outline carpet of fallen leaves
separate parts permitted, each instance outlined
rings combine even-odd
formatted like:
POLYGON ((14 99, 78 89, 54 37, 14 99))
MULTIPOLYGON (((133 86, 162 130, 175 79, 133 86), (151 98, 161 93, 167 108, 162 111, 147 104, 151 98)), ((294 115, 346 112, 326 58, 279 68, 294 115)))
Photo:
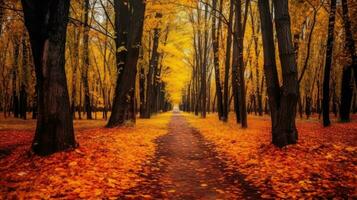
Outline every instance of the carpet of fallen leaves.
MULTIPOLYGON (((149 161, 155 154, 156 147, 154 140, 167 132, 167 125, 170 119, 171 114, 163 114, 148 120, 138 120, 136 127, 129 126, 113 129, 100 128, 105 122, 92 121, 90 126, 88 122, 75 122, 76 138, 80 145, 75 151, 62 152, 46 157, 40 157, 32 155, 29 151, 31 140, 33 136, 33 130, 27 126, 22 127, 14 130, 10 122, 10 127, 1 127, 0 132, 0 199, 24 199, 45 199, 54 198, 77 199, 100 199, 104 198, 114 199, 124 190, 136 186, 141 179, 138 175, 144 163, 149 161), (86 129, 87 126, 93 127, 93 123, 98 128, 86 129)), ((32 122, 25 122, 30 126, 32 122)))
POLYGON ((327 128, 323 128, 321 124, 316 120, 302 121, 304 120, 298 120, 299 139, 298 144, 285 147, 281 149, 274 147, 270 141, 270 119, 267 117, 261 117, 249 116, 249 129, 242 129, 232 119, 227 123, 220 122, 215 115, 209 115, 206 120, 189 114, 185 114, 185 116, 193 127, 197 128, 204 136, 207 139, 215 145, 222 160, 226 160, 229 167, 240 172, 245 175, 245 179, 261 191, 261 197, 266 199, 275 198, 285 198, 289 199, 304 198, 318 198, 357 199, 357 193, 357 122, 345 123, 335 123, 331 126, 327 128))

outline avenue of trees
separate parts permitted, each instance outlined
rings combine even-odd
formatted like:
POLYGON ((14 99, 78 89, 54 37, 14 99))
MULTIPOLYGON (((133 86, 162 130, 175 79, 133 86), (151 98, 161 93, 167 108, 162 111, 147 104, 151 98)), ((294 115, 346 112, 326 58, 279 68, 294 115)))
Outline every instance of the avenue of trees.
POLYGON ((295 117, 308 118, 315 114, 322 119, 324 126, 328 126, 330 122, 330 114, 334 114, 342 122, 347 122, 351 120, 351 113, 355 113, 357 104, 356 81, 356 55, 354 35, 356 28, 353 20, 356 16, 356 5, 354 1, 316 0, 286 1, 282 0, 265 1, 235 0, 225 1, 221 0, 201 0, 196 9, 191 14, 191 22, 194 29, 194 54, 192 64, 192 78, 183 91, 181 107, 184 111, 192 112, 205 118, 207 112, 217 112, 219 119, 226 122, 230 110, 234 111, 236 121, 244 128, 248 128, 247 114, 252 113, 261 116, 265 113, 271 115, 272 129, 272 143, 280 147, 297 142, 298 135, 295 123, 295 117))
POLYGON ((343 122, 350 122, 352 113, 357 112, 357 62, 354 35, 357 31, 355 23, 357 5, 354 1, 342 0, 194 0, 167 1, 151 0, 85 0, 81 1, 59 0, 38 1, 34 0, 0 0, 0 45, 3 49, 0 53, 0 110, 6 118, 11 116, 24 119, 31 113, 31 118, 38 120, 32 150, 39 156, 77 147, 72 119, 105 119, 109 128, 135 123, 136 117, 149 118, 154 114, 171 110, 174 104, 180 104, 180 109, 206 118, 207 113, 216 112, 220 120, 227 122, 230 111, 234 111, 235 120, 244 128, 249 127, 248 114, 253 113, 260 116, 270 115, 272 126, 272 143, 279 147, 297 143, 298 133, 295 125, 296 117, 321 116, 324 127, 330 124, 330 114, 334 114, 343 122), (174 12, 180 12, 186 20, 174 18, 174 12), (176 11, 170 4, 180 5, 184 10, 176 11), (183 71, 190 75, 187 79, 179 75, 183 71))

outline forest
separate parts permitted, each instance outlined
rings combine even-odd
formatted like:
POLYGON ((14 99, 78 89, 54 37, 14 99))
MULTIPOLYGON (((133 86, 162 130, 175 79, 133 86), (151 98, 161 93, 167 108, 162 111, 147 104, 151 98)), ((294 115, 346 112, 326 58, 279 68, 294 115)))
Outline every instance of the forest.
POLYGON ((0 0, 0 127, 0 199, 356 199, 357 195, 357 56, 355 40, 357 36, 357 2, 353 0, 174 0, 0 0))

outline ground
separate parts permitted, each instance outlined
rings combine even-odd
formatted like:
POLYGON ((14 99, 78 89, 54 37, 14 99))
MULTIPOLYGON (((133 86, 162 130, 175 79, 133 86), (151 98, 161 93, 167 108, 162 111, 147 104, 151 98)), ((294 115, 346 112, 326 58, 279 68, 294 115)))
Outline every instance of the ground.
POLYGON ((3 199, 39 198, 90 199, 106 198, 113 199, 240 199, 305 198, 318 197, 348 199, 357 198, 356 193, 357 184, 356 165, 357 122, 343 124, 334 122, 330 128, 323 128, 316 119, 298 120, 299 143, 282 149, 277 148, 270 144, 270 122, 268 117, 249 116, 249 129, 242 129, 231 120, 227 123, 220 122, 213 113, 205 120, 190 114, 175 112, 155 116, 149 120, 138 120, 137 125, 113 129, 102 128, 106 122, 102 120, 88 120, 75 121, 76 136, 80 146, 75 150, 59 153, 46 157, 38 157, 29 152, 34 126, 34 120, 1 119, 0 124, 0 192, 3 199))

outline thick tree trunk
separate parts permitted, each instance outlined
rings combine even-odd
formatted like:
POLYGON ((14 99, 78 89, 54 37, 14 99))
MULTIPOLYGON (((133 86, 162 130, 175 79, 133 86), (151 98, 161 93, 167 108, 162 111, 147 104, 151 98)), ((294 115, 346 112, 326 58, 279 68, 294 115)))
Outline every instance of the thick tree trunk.
POLYGON ((328 35, 326 47, 325 68, 324 72, 323 89, 323 100, 322 104, 323 120, 323 124, 325 127, 330 125, 330 120, 329 115, 330 111, 329 107, 330 103, 330 80, 331 76, 330 76, 332 61, 333 52, 334 32, 335 19, 336 7, 336 0, 331 0, 330 5, 329 21, 328 26, 328 35))
POLYGON ((72 118, 70 111, 70 105, 65 71, 64 67, 65 63, 65 50, 66 32, 70 2, 69 0, 54 0, 45 2, 41 2, 28 0, 22 0, 25 23, 29 33, 34 60, 35 65, 38 93, 38 117, 35 137, 32 146, 33 151, 37 154, 42 155, 47 155, 59 151, 75 147, 76 145, 74 134, 72 118))
POLYGON ((292 45, 290 26, 290 22, 288 10, 288 0, 274 0, 276 21, 276 26, 279 45, 280 60, 282 64, 283 82, 282 90, 279 87, 278 75, 276 67, 275 54, 275 49, 273 33, 273 26, 270 11, 270 6, 268 1, 262 0, 258 0, 261 21, 264 56, 264 68, 267 86, 267 91, 269 98, 269 103, 272 121, 272 143, 280 148, 289 144, 293 144, 297 142, 297 132, 295 122, 296 107, 298 95, 298 87, 297 72, 294 51, 292 45))
POLYGON ((354 76, 355 82, 356 87, 357 85, 357 59, 355 47, 355 42, 352 34, 351 25, 348 8, 348 0, 342 0, 342 10, 343 18, 345 33, 345 45, 351 58, 352 62, 347 64, 343 69, 342 76, 341 95, 340 116, 340 120, 344 122, 350 121, 350 114, 352 102, 353 90, 354 85, 352 81, 352 70, 353 70, 355 77, 354 76))
POLYGON ((126 49, 121 40, 116 40, 116 48, 118 49, 123 48, 123 52, 127 51, 126 58, 127 59, 123 60, 117 54, 117 67, 119 65, 117 83, 114 98, 112 112, 111 116, 107 125, 107 127, 114 127, 124 125, 128 121, 135 123, 136 117, 135 104, 136 84, 136 67, 139 56, 143 31, 144 19, 146 2, 141 0, 134 0, 130 6, 132 9, 130 17, 119 11, 128 9, 128 2, 115 1, 116 29, 119 34, 123 34, 128 35, 126 44, 127 48, 126 49), (121 20, 129 20, 130 28, 128 29, 122 27, 123 23, 121 20), (130 31, 125 33, 117 30, 128 30, 130 31), (124 65, 120 62, 124 61, 124 65))
POLYGON ((295 127, 296 108, 299 92, 299 88, 297 76, 297 67, 294 50, 292 42, 291 34, 290 19, 288 5, 288 0, 274 0, 275 16, 276 16, 275 21, 277 35, 279 48, 279 54, 281 66, 282 66, 283 82, 281 99, 279 109, 279 114, 278 121, 279 125, 276 130, 277 136, 273 142, 276 145, 281 147, 290 144, 295 144, 298 138, 296 126, 295 127))

